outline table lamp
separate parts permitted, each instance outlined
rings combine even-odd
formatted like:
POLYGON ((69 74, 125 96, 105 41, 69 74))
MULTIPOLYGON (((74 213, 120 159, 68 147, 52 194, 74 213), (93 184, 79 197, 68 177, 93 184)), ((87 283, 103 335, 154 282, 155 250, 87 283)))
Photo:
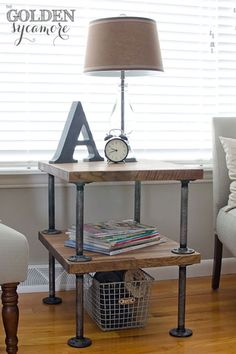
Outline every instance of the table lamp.
MULTIPOLYGON (((156 25, 155 21, 148 18, 123 16, 118 17, 102 18, 90 22, 89 27, 86 52, 85 56, 84 73, 95 76, 120 77, 121 82, 120 87, 120 127, 121 135, 126 135, 125 116, 125 77, 134 76, 152 75, 156 71, 163 71, 162 61, 156 25)), ((133 157, 132 161, 137 160, 133 157)))

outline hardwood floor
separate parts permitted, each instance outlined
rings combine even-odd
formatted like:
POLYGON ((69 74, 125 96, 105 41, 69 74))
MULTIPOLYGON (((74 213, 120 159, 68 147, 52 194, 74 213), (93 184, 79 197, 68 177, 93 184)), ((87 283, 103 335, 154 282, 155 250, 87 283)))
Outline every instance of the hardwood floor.
MULTIPOLYGON (((119 354, 201 354, 236 354, 236 275, 222 276, 221 286, 218 291, 211 291, 211 277, 205 277, 188 279, 187 286, 186 327, 193 329, 193 336, 186 338, 176 338, 169 335, 168 330, 176 326, 177 318, 177 281, 157 281, 153 287, 150 304, 150 312, 148 322, 144 328, 105 332, 101 331, 91 319, 86 314, 85 335, 93 340, 92 346, 82 349, 71 348, 67 344, 67 339, 75 335, 74 304, 74 291, 59 293, 63 300, 63 304, 51 306, 42 304, 41 300, 45 293, 19 294, 20 319, 18 335, 19 339, 19 354, 83 354, 119 354)), ((0 330, 0 352, 4 352, 4 338, 2 324, 0 330)))

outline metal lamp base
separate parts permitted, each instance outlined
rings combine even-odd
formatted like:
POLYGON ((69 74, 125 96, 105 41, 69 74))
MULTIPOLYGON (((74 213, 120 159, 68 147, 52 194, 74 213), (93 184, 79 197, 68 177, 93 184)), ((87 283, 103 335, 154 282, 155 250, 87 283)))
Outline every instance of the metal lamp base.
POLYGON ((82 348, 90 346, 92 343, 91 339, 84 337, 78 338, 80 337, 73 337, 68 340, 68 345, 70 345, 72 347, 78 348, 82 348))
POLYGON ((129 157, 125 159, 125 162, 129 162, 127 163, 132 162, 137 162, 137 159, 134 157, 130 157, 129 159, 129 157))

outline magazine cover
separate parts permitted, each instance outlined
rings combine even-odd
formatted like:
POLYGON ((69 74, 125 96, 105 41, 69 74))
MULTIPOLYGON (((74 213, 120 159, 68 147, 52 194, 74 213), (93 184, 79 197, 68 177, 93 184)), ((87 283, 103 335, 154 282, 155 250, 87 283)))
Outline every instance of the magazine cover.
MULTIPOLYGON (((166 240, 163 236, 162 238, 158 237, 157 238, 147 242, 135 243, 134 245, 130 244, 129 246, 124 247, 120 247, 108 248, 97 245, 92 244, 85 241, 84 246, 84 250, 94 252, 101 253, 106 255, 110 255, 110 256, 119 254, 144 248, 150 246, 152 246, 160 244, 167 241, 166 240)), ((74 240, 67 240, 64 242, 65 246, 75 248, 76 244, 74 240)))
MULTIPOLYGON (((142 224, 132 220, 126 220, 116 221, 112 220, 110 221, 92 224, 84 224, 84 233, 83 237, 84 241, 84 250, 88 250, 106 254, 113 255, 153 245, 164 242, 164 238, 159 235, 159 231, 156 227, 142 224)), ((66 233, 68 237, 64 244, 69 247, 75 247, 76 241, 75 226, 71 226, 66 233)))
MULTIPOLYGON (((84 226, 84 232, 85 236, 92 236, 98 238, 105 238, 109 239, 109 237, 115 237, 119 238, 120 235, 127 235, 131 234, 133 235, 138 234, 142 232, 149 233, 153 232, 157 232, 157 228, 153 226, 144 225, 133 220, 128 220, 116 221, 112 220, 98 223, 86 223, 84 226)), ((68 229, 68 233, 72 238, 75 234, 75 225, 68 229)))

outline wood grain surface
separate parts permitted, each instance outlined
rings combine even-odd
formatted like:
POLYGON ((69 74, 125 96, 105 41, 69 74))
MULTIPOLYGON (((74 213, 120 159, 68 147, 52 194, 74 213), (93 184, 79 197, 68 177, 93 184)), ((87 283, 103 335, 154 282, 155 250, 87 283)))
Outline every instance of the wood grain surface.
POLYGON ((64 240, 69 238, 64 233, 59 235, 46 235, 39 232, 39 239, 43 244, 64 268, 69 273, 75 274, 76 273, 83 273, 112 270, 132 269, 146 267, 155 267, 179 265, 186 265, 198 263, 200 262, 200 254, 196 252, 192 254, 184 255, 175 254, 171 252, 171 249, 178 247, 177 243, 166 238, 167 242, 160 244, 133 251, 131 251, 121 254, 113 256, 109 256, 97 253, 87 252, 83 252, 87 255, 91 256, 92 260, 88 262, 76 262, 76 263, 68 261, 68 257, 75 254, 75 249, 64 246, 64 240))
POLYGON ((45 162, 39 162, 39 169, 44 172, 46 172, 68 182, 88 182, 123 181, 143 181, 178 180, 194 180, 203 178, 203 170, 195 166, 189 166, 180 164, 176 164, 152 160, 141 160, 141 161, 129 163, 125 163, 109 164, 105 161, 93 162, 85 162, 62 164, 52 164, 45 162))
MULTIPOLYGON (((20 319, 18 332, 19 344, 19 354, 132 354, 236 354, 236 337, 235 333, 236 323, 236 275, 222 275, 221 285, 219 291, 211 291, 211 277, 189 278, 187 282, 187 298, 186 327, 193 329, 193 336, 186 338, 176 338, 169 335, 169 330, 176 326, 178 285, 176 280, 159 281, 155 282, 152 288, 147 325, 143 328, 112 331, 104 332, 99 329, 93 320, 85 313, 85 335, 93 340, 91 347, 81 349, 75 349, 67 345, 67 340, 75 334, 75 291, 70 291, 57 293, 62 299, 62 305, 46 305, 41 302, 46 293, 37 293, 19 294, 20 319)), ((0 353, 5 353, 4 331, 0 320, 0 353)))

